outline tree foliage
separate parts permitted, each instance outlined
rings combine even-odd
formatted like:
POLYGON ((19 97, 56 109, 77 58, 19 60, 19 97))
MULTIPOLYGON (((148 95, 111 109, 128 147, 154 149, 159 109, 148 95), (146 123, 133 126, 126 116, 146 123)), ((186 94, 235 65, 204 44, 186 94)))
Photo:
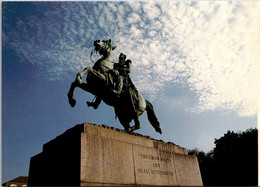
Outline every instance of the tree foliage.
POLYGON ((220 186, 224 185, 225 186, 257 186, 258 172, 258 164, 257 133, 257 129, 250 129, 244 132, 240 132, 236 133, 232 131, 228 131, 224 136, 214 141, 215 147, 211 152, 205 153, 197 149, 189 150, 189 154, 197 156, 199 164, 204 186, 211 186, 215 185, 220 186))

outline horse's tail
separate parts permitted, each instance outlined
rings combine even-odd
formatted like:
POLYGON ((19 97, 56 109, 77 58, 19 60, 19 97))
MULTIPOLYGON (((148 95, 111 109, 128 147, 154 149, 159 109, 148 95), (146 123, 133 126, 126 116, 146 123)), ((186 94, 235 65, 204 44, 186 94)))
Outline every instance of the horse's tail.
POLYGON ((160 124, 156 116, 154 111, 153 106, 149 101, 145 100, 146 104, 146 108, 145 110, 147 111, 147 115, 148 119, 151 124, 155 129, 155 131, 161 134, 162 134, 161 127, 160 129, 160 124))

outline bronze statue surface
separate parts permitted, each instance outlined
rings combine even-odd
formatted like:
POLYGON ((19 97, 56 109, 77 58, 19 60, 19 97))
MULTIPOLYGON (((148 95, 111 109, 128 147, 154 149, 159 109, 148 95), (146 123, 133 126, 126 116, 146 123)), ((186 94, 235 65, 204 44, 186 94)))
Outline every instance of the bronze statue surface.
POLYGON ((131 68, 132 60, 126 60, 126 55, 122 53, 120 54, 118 63, 114 63, 112 52, 116 47, 111 45, 111 39, 100 41, 101 40, 94 41, 94 50, 100 54, 101 58, 94 63, 93 67, 86 67, 83 71, 78 73, 74 82, 72 82, 71 86, 67 95, 69 100, 69 104, 74 108, 76 101, 73 97, 74 88, 78 87, 86 91, 91 93, 96 96, 95 102, 87 102, 87 105, 97 109, 101 101, 103 101, 108 105, 114 107, 115 113, 119 120, 122 125, 127 132, 131 132, 141 128, 138 116, 144 113, 145 109, 147 112, 147 116, 149 121, 154 128, 156 132, 161 133, 160 124, 154 112, 152 104, 149 101, 145 100, 134 85, 130 77, 131 68), (87 73, 86 83, 83 83, 82 79, 87 73), (136 124, 131 127, 130 124, 133 119, 136 124))

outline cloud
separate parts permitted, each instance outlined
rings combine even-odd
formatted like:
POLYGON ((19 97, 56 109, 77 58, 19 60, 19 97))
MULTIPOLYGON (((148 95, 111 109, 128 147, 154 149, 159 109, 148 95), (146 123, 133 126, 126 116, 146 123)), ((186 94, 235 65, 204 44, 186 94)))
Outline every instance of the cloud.
POLYGON ((160 13, 159 5, 158 7, 156 2, 150 2, 148 3, 144 3, 143 2, 142 7, 144 14, 145 18, 147 18, 147 19, 152 21, 153 20, 159 17, 160 13))
POLYGON ((136 13, 132 13, 128 16, 127 23, 131 24, 140 22, 141 20, 140 16, 136 13))
POLYGON ((36 6, 41 11, 30 13, 28 10, 24 16, 15 16, 14 8, 7 3, 3 5, 3 45, 14 49, 25 61, 36 64, 40 67, 47 79, 61 79, 69 72, 76 72, 92 64, 89 57, 93 40, 112 38, 113 43, 118 46, 114 54, 116 62, 120 52, 124 52, 133 62, 132 75, 135 84, 142 93, 148 94, 152 100, 162 96, 165 87, 171 83, 182 84, 197 94, 198 102, 194 104, 193 111, 199 112, 221 108, 237 112, 241 116, 252 116, 256 114, 257 84, 259 53, 259 29, 259 2, 252 1, 234 2, 207 2, 203 1, 197 2, 129 2, 81 2, 35 3, 31 6, 36 6), (16 19, 9 20, 12 14, 16 19))

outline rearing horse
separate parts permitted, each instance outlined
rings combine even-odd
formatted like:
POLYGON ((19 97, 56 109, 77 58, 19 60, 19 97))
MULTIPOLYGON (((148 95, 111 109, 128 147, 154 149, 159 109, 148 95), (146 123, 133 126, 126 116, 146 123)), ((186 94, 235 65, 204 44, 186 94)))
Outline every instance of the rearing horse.
POLYGON ((73 97, 74 88, 78 87, 97 96, 98 98, 103 100, 106 104, 114 107, 115 113, 119 120, 122 125, 127 132, 131 132, 141 128, 141 125, 139 121, 138 116, 142 114, 146 109, 147 113, 148 119, 151 124, 155 129, 156 132, 162 133, 160 128, 160 124, 154 112, 152 104, 148 101, 144 99, 140 93, 136 90, 133 90, 130 86, 127 92, 121 93, 119 98, 113 91, 114 77, 112 73, 114 69, 114 63, 112 55, 112 51, 117 47, 111 45, 111 39, 100 41, 101 40, 94 41, 95 51, 99 53, 101 57, 94 65, 92 68, 90 67, 85 68, 82 72, 78 73, 74 82, 72 82, 71 86, 67 95, 68 97, 69 103, 73 108, 77 102, 73 97), (87 83, 83 83, 82 79, 87 73, 87 77, 86 79, 87 83), (135 124, 133 127, 130 127, 130 123, 134 118, 135 124))

